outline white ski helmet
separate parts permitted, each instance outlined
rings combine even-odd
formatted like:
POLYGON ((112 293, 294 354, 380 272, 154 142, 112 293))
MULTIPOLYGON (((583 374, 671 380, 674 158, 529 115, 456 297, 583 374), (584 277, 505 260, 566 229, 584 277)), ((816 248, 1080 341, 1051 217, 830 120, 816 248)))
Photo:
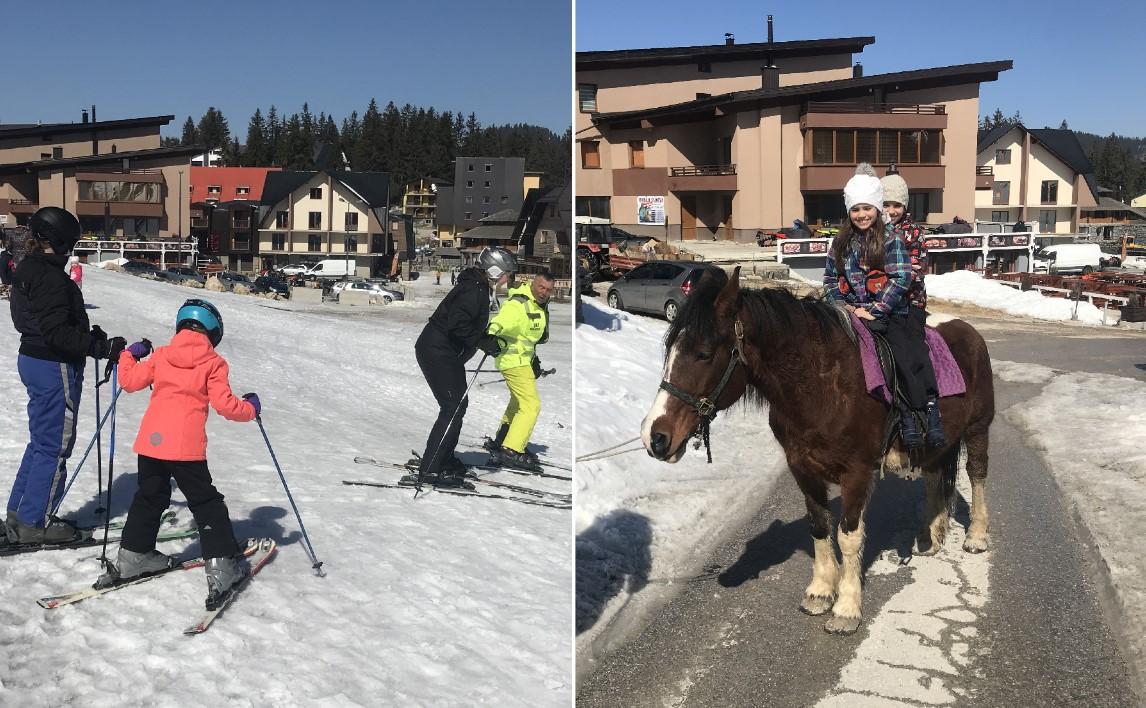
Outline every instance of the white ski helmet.
POLYGON ((499 247, 486 247, 480 253, 477 260, 477 265, 487 276, 491 280, 496 280, 503 274, 517 271, 517 264, 513 255, 508 251, 499 247))

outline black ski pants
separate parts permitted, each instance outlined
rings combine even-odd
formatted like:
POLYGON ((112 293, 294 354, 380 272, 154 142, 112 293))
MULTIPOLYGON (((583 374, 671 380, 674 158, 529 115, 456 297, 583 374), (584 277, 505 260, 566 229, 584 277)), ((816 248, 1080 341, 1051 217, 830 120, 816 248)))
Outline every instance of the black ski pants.
POLYGON ((186 461, 169 461, 138 455, 138 489, 133 499, 123 532, 121 547, 131 551, 142 553, 154 550, 162 515, 169 505, 171 494, 171 481, 173 478, 187 501, 198 528, 204 558, 218 558, 232 556, 240 552, 224 500, 213 484, 206 460, 186 461))
POLYGON ((434 346, 423 337, 418 340, 415 348, 418 364, 439 406, 438 416, 428 436, 421 463, 421 471, 425 474, 438 474, 441 470, 443 463, 454 455, 469 400, 464 396, 467 385, 463 361, 450 349, 434 346))
POLYGON ((938 396, 937 382, 924 336, 924 327, 927 314, 922 308, 912 306, 908 315, 892 315, 887 318, 887 331, 885 336, 892 350, 899 376, 899 387, 912 410, 924 410, 929 398, 938 396))

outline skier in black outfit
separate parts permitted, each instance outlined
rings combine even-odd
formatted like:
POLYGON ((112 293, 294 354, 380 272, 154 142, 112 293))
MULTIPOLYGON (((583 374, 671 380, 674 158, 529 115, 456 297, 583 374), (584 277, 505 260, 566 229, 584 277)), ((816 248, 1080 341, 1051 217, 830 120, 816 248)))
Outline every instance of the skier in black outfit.
POLYGON ((438 417, 429 434, 424 452, 418 464, 420 482, 453 486, 460 486, 464 481, 465 467, 454 454, 467 406, 465 364, 479 348, 493 357, 505 346, 498 338, 486 333, 494 289, 508 280, 509 274, 517 270, 514 256, 502 248, 488 247, 479 254, 476 266, 463 270, 458 277, 457 284, 439 304, 417 341, 415 347, 417 361, 439 405, 438 417))

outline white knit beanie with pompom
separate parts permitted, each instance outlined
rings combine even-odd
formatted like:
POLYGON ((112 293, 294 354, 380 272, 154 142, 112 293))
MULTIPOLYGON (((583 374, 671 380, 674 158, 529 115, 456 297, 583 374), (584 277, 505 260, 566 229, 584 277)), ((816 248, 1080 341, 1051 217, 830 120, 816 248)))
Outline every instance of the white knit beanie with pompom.
POLYGON ((872 166, 865 162, 857 165, 855 175, 845 184, 844 195, 845 206, 848 211, 857 204, 866 204, 872 206, 882 213, 884 200, 884 189, 872 166))

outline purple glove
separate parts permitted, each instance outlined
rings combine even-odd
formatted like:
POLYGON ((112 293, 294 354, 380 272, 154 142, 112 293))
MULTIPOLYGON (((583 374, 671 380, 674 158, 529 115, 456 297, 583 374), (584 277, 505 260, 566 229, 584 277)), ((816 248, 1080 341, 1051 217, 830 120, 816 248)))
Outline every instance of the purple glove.
POLYGON ((152 351, 152 346, 149 340, 144 339, 128 346, 127 350, 137 362, 141 360, 149 355, 152 351))
POLYGON ((251 404, 254 408, 256 416, 261 415, 261 401, 256 393, 251 392, 243 395, 241 398, 251 404))

